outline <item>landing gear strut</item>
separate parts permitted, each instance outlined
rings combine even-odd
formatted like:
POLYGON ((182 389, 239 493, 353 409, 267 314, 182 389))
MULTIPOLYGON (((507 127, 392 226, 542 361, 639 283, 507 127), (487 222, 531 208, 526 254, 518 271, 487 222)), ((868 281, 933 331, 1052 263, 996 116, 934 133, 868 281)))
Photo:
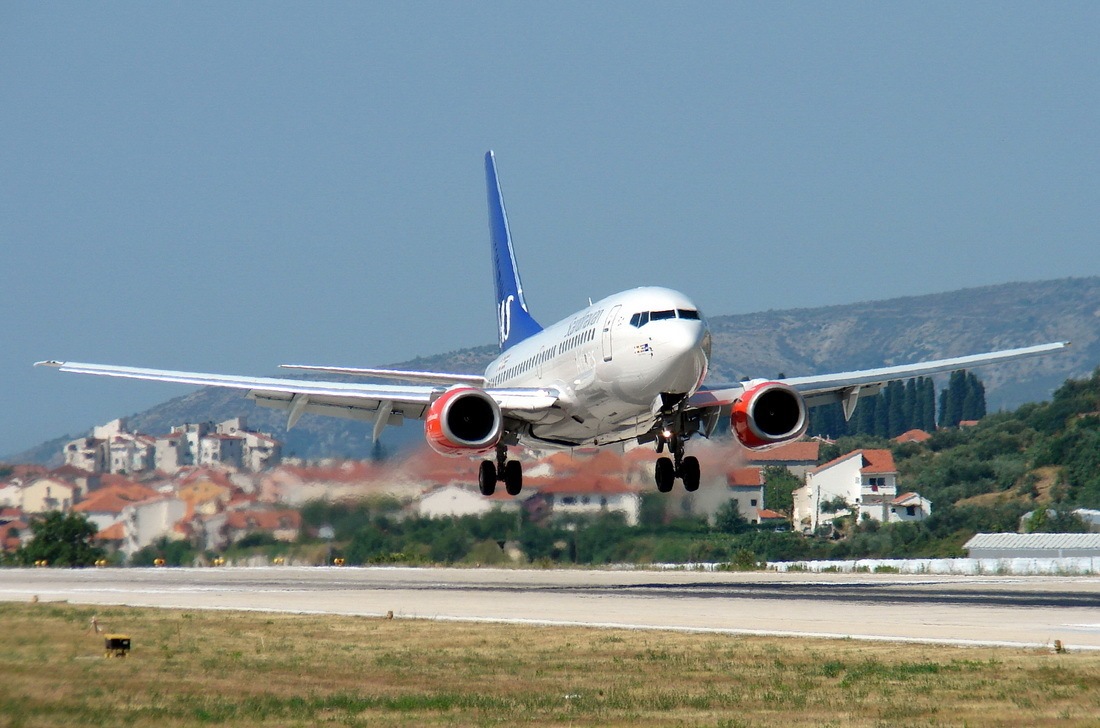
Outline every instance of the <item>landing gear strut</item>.
POLYGON ((498 445, 496 451, 496 461, 488 460, 482 461, 479 470, 479 489, 482 495, 489 496, 494 494, 497 482, 503 482, 507 493, 512 496, 518 496, 522 489, 522 465, 518 460, 507 460, 507 448, 503 445, 498 445))
POLYGON ((657 460, 655 466, 655 480, 658 490, 663 493, 671 492, 676 478, 680 478, 683 482, 686 491, 693 492, 699 488, 701 477, 699 462, 694 456, 684 456, 684 441, 679 435, 671 433, 668 437, 658 437, 657 452, 662 452, 666 444, 673 458, 663 457, 657 460))

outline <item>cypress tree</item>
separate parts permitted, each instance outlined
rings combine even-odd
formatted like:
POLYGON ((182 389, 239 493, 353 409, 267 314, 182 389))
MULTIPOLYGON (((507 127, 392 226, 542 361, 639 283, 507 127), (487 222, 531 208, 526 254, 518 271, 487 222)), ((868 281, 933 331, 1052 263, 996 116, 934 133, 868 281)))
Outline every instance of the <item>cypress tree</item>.
POLYGON ((965 377, 965 393, 961 405, 960 420, 980 420, 986 413, 984 384, 973 374, 968 372, 965 377))
POLYGON ((916 379, 910 378, 905 385, 903 412, 903 416, 904 422, 903 427, 898 434, 919 427, 918 406, 918 387, 916 379))
POLYGON ((948 386, 941 395, 939 423, 941 427, 956 427, 962 418, 962 407, 966 386, 965 371, 957 370, 951 373, 948 386))
POLYGON ((934 381, 930 378, 923 377, 919 379, 921 383, 918 388, 921 392, 920 403, 921 401, 921 408, 920 429, 930 433, 935 431, 936 427, 936 398, 934 381))
POLYGON ((885 437, 895 437, 906 430, 907 420, 904 413, 905 403, 905 385, 899 380, 895 380, 888 383, 885 392, 887 416, 885 437))
POLYGON ((878 437, 888 437, 889 427, 889 406, 885 396, 880 396, 875 398, 875 411, 871 433, 878 437))

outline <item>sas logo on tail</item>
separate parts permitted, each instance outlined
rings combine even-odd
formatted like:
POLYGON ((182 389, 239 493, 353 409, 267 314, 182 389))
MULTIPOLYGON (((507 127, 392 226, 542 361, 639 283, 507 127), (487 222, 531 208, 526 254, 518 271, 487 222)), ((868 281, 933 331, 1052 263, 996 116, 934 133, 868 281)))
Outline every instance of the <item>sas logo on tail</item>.
POLYGON ((499 336, 502 343, 508 341, 511 331, 511 306, 515 299, 513 295, 508 295, 505 299, 501 301, 498 314, 499 336))

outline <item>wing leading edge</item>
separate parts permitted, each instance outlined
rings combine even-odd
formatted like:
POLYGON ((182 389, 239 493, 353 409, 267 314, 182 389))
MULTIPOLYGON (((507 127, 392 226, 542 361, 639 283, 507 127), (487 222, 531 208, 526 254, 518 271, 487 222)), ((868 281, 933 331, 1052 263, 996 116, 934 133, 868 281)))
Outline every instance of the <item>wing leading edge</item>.
MULTIPOLYGON (((411 385, 386 385, 213 374, 74 362, 42 361, 35 366, 49 366, 65 372, 111 377, 247 390, 247 396, 259 405, 289 411, 287 429, 293 427, 303 413, 318 414, 374 422, 376 439, 386 425, 401 425, 405 419, 424 419, 432 402, 447 390, 445 386, 411 385)), ((558 393, 550 389, 514 389, 490 389, 484 390, 497 401, 503 413, 520 418, 552 407, 558 401, 558 393)))
MULTIPOLYGON (((846 416, 850 416, 859 397, 875 394, 890 381, 1018 360, 1057 352, 1069 346, 1069 341, 1046 344, 904 365, 821 375, 788 378, 777 380, 793 387, 802 394, 808 407, 813 407, 839 402, 843 402, 846 416)), ((698 408, 731 406, 746 389, 745 383, 706 386, 691 398, 690 405, 698 408)))
POLYGON ((481 375, 473 375, 423 371, 324 366, 283 364, 280 368, 285 369, 386 379, 401 381, 449 385, 460 384, 483 387, 486 379, 481 375))

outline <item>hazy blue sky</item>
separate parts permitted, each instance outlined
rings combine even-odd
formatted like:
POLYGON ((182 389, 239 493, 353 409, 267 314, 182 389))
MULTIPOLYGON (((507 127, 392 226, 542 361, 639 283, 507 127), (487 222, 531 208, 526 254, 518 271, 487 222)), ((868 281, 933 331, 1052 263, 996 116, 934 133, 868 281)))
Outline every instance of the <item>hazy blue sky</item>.
POLYGON ((538 319, 551 323, 595 298, 639 284, 662 284, 686 291, 710 315, 851 302, 1013 281, 1100 274, 1097 233, 1100 228, 1100 4, 1094 3, 629 3, 5 3, 0 11, 0 378, 0 454, 163 402, 188 388, 100 380, 30 367, 45 358, 267 375, 281 361, 373 366, 494 341, 482 154, 495 149, 529 304, 538 319))

